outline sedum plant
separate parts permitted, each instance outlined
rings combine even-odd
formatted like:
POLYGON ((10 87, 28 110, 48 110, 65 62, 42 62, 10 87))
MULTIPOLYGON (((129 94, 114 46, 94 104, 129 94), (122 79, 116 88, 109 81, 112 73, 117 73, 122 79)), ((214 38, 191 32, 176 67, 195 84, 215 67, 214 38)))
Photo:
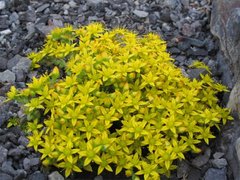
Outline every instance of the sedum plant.
POLYGON ((176 168, 175 161, 185 159, 184 153, 189 152, 197 153, 201 151, 198 145, 202 142, 209 143, 209 139, 215 137, 211 130, 214 126, 220 129, 221 125, 232 119, 229 114, 229 110, 220 106, 216 95, 220 92, 228 90, 222 85, 214 82, 209 75, 202 75, 200 80, 191 80, 183 76, 180 69, 174 66, 173 60, 166 51, 166 43, 156 35, 151 33, 141 37, 125 29, 117 28, 110 31, 103 28, 101 24, 95 23, 75 30, 70 26, 63 28, 56 28, 48 35, 44 47, 38 52, 29 54, 33 68, 48 67, 46 73, 38 77, 34 77, 25 90, 18 90, 13 85, 7 95, 9 100, 16 100, 22 103, 27 117, 27 129, 29 133, 29 146, 40 152, 43 165, 48 166, 53 165, 64 170, 66 178, 73 172, 80 172, 84 170, 92 171, 92 166, 98 165, 98 174, 105 170, 119 174, 123 169, 127 176, 137 177, 142 176, 146 179, 159 179, 162 174, 170 176, 170 171, 176 168))

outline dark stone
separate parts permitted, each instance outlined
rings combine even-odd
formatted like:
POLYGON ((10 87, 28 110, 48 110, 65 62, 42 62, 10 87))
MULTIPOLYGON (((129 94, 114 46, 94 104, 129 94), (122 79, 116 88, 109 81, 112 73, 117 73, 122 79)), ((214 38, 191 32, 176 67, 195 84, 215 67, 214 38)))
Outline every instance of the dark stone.
POLYGON ((187 71, 187 75, 188 74, 190 79, 200 79, 200 75, 203 74, 203 75, 208 73, 206 69, 198 68, 196 69, 190 69, 187 71))
POLYGON ((8 140, 9 140, 15 144, 17 144, 17 137, 14 133, 10 132, 8 132, 7 135, 8 140))
POLYGON ((186 38, 186 39, 190 44, 190 45, 198 47, 203 47, 205 44, 205 42, 198 39, 192 38, 186 38))
POLYGON ((8 20, 8 15, 0 15, 0 30, 2 30, 7 29, 9 24, 7 23, 9 23, 8 20))
POLYGON ((178 56, 174 59, 177 61, 181 63, 184 63, 186 61, 186 57, 184 56, 178 56))
MULTIPOLYGON (((23 135, 24 134, 21 130, 20 127, 16 126, 8 128, 7 132, 13 133, 16 137, 17 138, 23 135)), ((19 107, 18 106, 14 108, 17 108, 13 111, 15 112, 18 112, 19 111, 19 107)))
POLYGON ((191 166, 189 172, 188 170, 188 175, 187 180, 200 180, 201 178, 201 172, 198 168, 192 167, 191 166))
POLYGON ((233 81, 232 76, 233 76, 229 67, 227 63, 227 61, 223 54, 219 51, 217 54, 216 58, 217 64, 217 70, 220 74, 221 83, 228 87, 228 88, 232 89, 234 84, 233 81))
POLYGON ((12 148, 15 148, 17 146, 13 144, 14 143, 7 141, 9 142, 7 142, 2 146, 5 148, 9 150, 12 148))
POLYGON ((226 168, 219 169, 211 168, 210 169, 209 168, 205 174, 204 179, 207 180, 227 180, 226 168))
POLYGON ((22 57, 23 56, 21 56, 17 54, 18 55, 16 55, 8 61, 7 66, 8 69, 11 70, 12 70, 12 69, 19 61, 22 57))
POLYGON ((205 42, 205 46, 208 52, 211 52, 215 50, 216 49, 217 49, 215 46, 215 44, 213 40, 209 39, 208 38, 205 42))
POLYGON ((36 16, 35 11, 31 10, 28 10, 24 12, 19 12, 19 20, 25 22, 35 22, 36 20, 36 16))
POLYGON ((179 47, 177 48, 184 52, 185 51, 190 48, 191 45, 190 44, 188 41, 184 41, 182 40, 178 43, 177 47, 179 47))
POLYGON ((214 167, 220 169, 226 167, 228 164, 226 160, 227 159, 221 158, 219 159, 215 159, 211 161, 213 166, 214 167))
POLYGON ((38 32, 42 34, 41 35, 45 36, 49 34, 51 30, 52 30, 56 27, 52 25, 45 25, 45 23, 40 23, 35 26, 35 27, 38 32))
POLYGON ((11 156, 15 157, 18 156, 18 157, 22 155, 24 153, 23 150, 17 147, 18 148, 11 149, 8 151, 8 155, 11 156))
POLYGON ((18 13, 14 12, 10 15, 9 19, 10 23, 20 24, 19 23, 19 17, 18 13))
POLYGON ((35 12, 38 13, 43 11, 51 5, 48 3, 45 4, 43 4, 37 8, 35 12))
POLYGON ((27 172, 21 169, 19 169, 16 171, 16 175, 14 176, 14 180, 22 180, 26 178, 27 176, 27 172))
POLYGON ((149 17, 149 22, 152 24, 158 23, 157 22, 158 17, 153 13, 154 14, 151 14, 147 17, 149 17))
POLYGON ((0 164, 1 166, 3 162, 7 160, 7 158, 8 150, 2 146, 0 146, 0 164))
POLYGON ((178 54, 182 52, 178 49, 179 48, 174 47, 170 48, 168 51, 172 54, 178 54))
POLYGON ((6 70, 7 66, 8 59, 2 56, 0 56, 0 70, 6 70))
POLYGON ((13 177, 5 173, 0 172, 0 179, 3 180, 13 180, 13 177))
POLYGON ((30 0, 11 0, 11 1, 10 8, 11 6, 14 10, 21 11, 26 11, 28 8, 29 3, 30 5, 30 0))
POLYGON ((182 26, 181 33, 182 31, 182 34, 188 37, 190 37, 195 33, 195 29, 189 24, 188 23, 184 23, 182 26))
POLYGON ((16 76, 16 81, 19 82, 24 82, 26 77, 31 65, 31 60, 27 59, 29 58, 21 57, 17 63, 13 68, 12 66, 12 72, 14 72, 16 76))
POLYGON ((16 170, 14 170, 13 166, 12 168, 12 162, 10 161, 7 161, 3 162, 3 163, 0 169, 1 171, 8 174, 12 176, 14 176, 18 173, 16 173, 16 170))
POLYGON ((208 161, 210 157, 211 153, 211 149, 209 148, 207 148, 204 153, 205 154, 199 155, 195 158, 192 160, 192 165, 193 165, 198 168, 199 168, 206 164, 208 161))
POLYGON ((34 172, 33 174, 29 175, 28 180, 47 180, 48 178, 46 177, 48 176, 38 171, 34 172))
POLYGON ((169 9, 165 8, 161 11, 160 17, 160 21, 161 20, 164 22, 171 22, 172 21, 170 16, 170 12, 169 9))
POLYGON ((219 159, 222 158, 225 154, 221 152, 215 152, 213 155, 214 160, 215 159, 219 159))
POLYGON ((14 83, 16 79, 15 74, 9 70, 8 69, 2 72, 0 72, 0 82, 3 83, 14 83))
POLYGON ((30 167, 36 166, 40 164, 40 159, 38 158, 24 158, 23 162, 23 166, 26 171, 30 170, 32 168, 30 167))
POLYGON ((207 56, 208 55, 208 51, 204 49, 198 48, 192 47, 194 48, 191 48, 187 50, 187 53, 190 57, 190 55, 195 56, 207 56))
MULTIPOLYGON (((8 112, 10 105, 10 103, 7 103, 0 106, 0 126, 1 128, 4 123, 5 125, 5 121, 6 123, 9 118, 10 118, 10 114, 8 112)), ((1 140, 1 135, 0 137, 0 142, 1 140)))
POLYGON ((24 136, 20 136, 18 140, 18 142, 19 144, 25 146, 23 147, 27 147, 27 146, 29 142, 29 140, 24 136))
POLYGON ((190 167, 189 166, 187 162, 183 160, 178 163, 177 173, 177 177, 179 178, 183 178, 187 176, 189 172, 190 167))

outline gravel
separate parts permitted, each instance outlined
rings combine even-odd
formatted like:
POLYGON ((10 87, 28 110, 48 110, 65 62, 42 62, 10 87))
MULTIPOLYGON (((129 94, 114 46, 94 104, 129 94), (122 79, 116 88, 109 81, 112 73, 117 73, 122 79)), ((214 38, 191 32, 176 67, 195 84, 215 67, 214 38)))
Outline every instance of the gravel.
MULTIPOLYGON (((213 77, 218 80, 231 87, 231 73, 227 76, 222 74, 227 72, 227 67, 224 61, 217 42, 210 32, 209 28, 209 24, 211 4, 206 0, 158 0, 154 1, 140 0, 131 1, 129 0, 65 0, 43 1, 17 0, 6 1, 0 0, 0 95, 3 96, 7 91, 11 85, 24 87, 26 81, 32 72, 29 72, 30 62, 26 57, 27 53, 35 51, 41 47, 47 34, 53 29, 57 27, 62 27, 67 23, 74 25, 76 27, 86 25, 94 21, 99 21, 105 24, 106 28, 123 27, 137 31, 140 35, 150 32, 154 32, 160 35, 163 39, 167 41, 168 49, 174 59, 176 59, 175 64, 181 68, 185 75, 191 78, 198 78, 200 73, 205 73, 204 70, 189 69, 188 66, 192 61, 197 59, 208 64, 213 71, 213 77)), ((47 173, 42 171, 39 154, 35 153, 31 148, 27 148, 28 140, 21 131, 13 128, 6 128, 6 122, 9 118, 17 116, 19 109, 18 105, 11 103, 0 105, 0 179, 8 180, 12 179, 47 180, 60 180, 65 178, 57 171, 47 173)), ((195 180, 199 178, 225 180, 228 166, 224 157, 224 153, 218 152, 213 146, 211 149, 207 149, 204 154, 193 157, 179 166, 178 172, 173 173, 171 179, 183 178, 186 174, 190 180, 195 180), (211 158, 214 153, 214 159, 211 158)), ((105 179, 104 176, 95 176, 95 179, 105 179)))

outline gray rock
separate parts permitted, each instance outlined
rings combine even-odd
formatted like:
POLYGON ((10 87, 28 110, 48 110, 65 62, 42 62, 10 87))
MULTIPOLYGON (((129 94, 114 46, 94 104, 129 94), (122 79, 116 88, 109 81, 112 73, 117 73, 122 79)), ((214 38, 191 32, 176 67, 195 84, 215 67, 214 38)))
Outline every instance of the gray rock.
POLYGON ((190 79, 200 79, 200 75, 203 74, 204 75, 208 73, 206 69, 200 68, 196 68, 198 69, 191 69, 187 70, 187 72, 189 76, 190 79))
POLYGON ((2 146, 0 146, 0 164, 1 166, 3 162, 7 160, 7 158, 8 150, 2 146))
POLYGON ((31 22, 27 22, 29 23, 26 23, 26 28, 28 32, 28 34, 23 38, 26 40, 30 40, 34 35, 36 31, 35 28, 35 24, 31 22))
POLYGON ((160 20, 164 21, 162 22, 167 22, 167 23, 171 22, 170 12, 168 12, 170 11, 166 8, 162 10, 160 16, 160 20))
POLYGON ((205 42, 201 40, 193 38, 186 38, 187 41, 192 45, 198 47, 203 47, 205 44, 205 42))
POLYGON ((180 163, 178 165, 177 172, 177 176, 178 178, 182 178, 187 176, 189 172, 189 168, 190 168, 188 164, 189 163, 187 163, 183 160, 184 161, 180 161, 180 163))
POLYGON ((13 32, 9 29, 5 29, 7 30, 0 31, 0 35, 8 35, 12 33, 13 32))
POLYGON ((32 166, 36 166, 40 164, 40 158, 31 158, 30 160, 30 164, 31 168, 32 166))
POLYGON ((230 68, 234 74, 234 79, 236 80, 240 78, 240 69, 239 71, 240 63, 240 50, 239 52, 240 46, 240 1, 238 0, 233 0, 229 1, 223 0, 219 0, 217 1, 213 1, 212 7, 213 5, 210 27, 211 27, 211 31, 214 35, 218 37, 220 41, 220 46, 224 53, 227 58, 230 68))
POLYGON ((23 166, 26 171, 30 170, 31 166, 30 165, 30 159, 28 158, 24 158, 23 162, 23 166))
POLYGON ((16 173, 14 177, 14 180, 22 180, 26 178, 27 176, 27 172, 25 170, 19 169, 15 171, 17 172, 16 173))
POLYGON ((50 32, 51 31, 56 27, 52 25, 48 26, 50 25, 45 25, 45 23, 40 23, 35 26, 36 30, 44 36, 48 35, 50 32))
POLYGON ((69 4, 71 8, 73 8, 77 7, 77 3, 73 0, 70 0, 68 4, 69 4))
POLYGON ((169 49, 169 52, 172 54, 178 54, 182 52, 178 49, 179 48, 174 47, 173 47, 169 49))
POLYGON ((192 160, 192 165, 193 165, 198 168, 199 168, 206 164, 209 160, 211 153, 211 149, 209 148, 207 148, 204 153, 203 155, 199 155, 195 158, 192 160))
POLYGON ((9 140, 15 144, 17 144, 17 138, 16 134, 12 132, 9 132, 6 134, 8 139, 9 140))
POLYGON ((47 180, 47 176, 44 174, 38 171, 34 172, 33 174, 29 175, 28 180, 47 180))
POLYGON ((38 13, 43 11, 51 5, 49 3, 45 3, 47 4, 44 4, 37 8, 35 12, 38 13))
POLYGON ((11 156, 15 157, 18 156, 18 157, 22 155, 23 154, 24 154, 23 150, 17 147, 18 148, 11 149, 8 151, 8 155, 11 156))
POLYGON ((164 5, 168 7, 173 9, 177 6, 178 2, 178 0, 164 0, 164 5))
POLYGON ((204 180, 227 180, 227 175, 226 168, 219 169, 211 168, 209 169, 208 169, 204 176, 204 180))
POLYGON ((163 23, 162 26, 162 30, 165 32, 167 32, 171 30, 171 26, 168 25, 168 23, 163 23))
POLYGON ((18 55, 16 55, 8 61, 7 66, 8 69, 11 70, 12 70, 12 69, 19 61, 22 57, 23 56, 21 56, 17 54, 18 55))
POLYGON ((8 17, 8 15, 0 15, 0 30, 7 29, 9 24, 8 17))
POLYGON ((193 47, 193 48, 188 49, 187 53, 188 55, 197 56, 207 56, 208 55, 208 51, 204 49, 200 48, 193 47))
POLYGON ((1 143, 5 143, 7 138, 6 134, 2 135, 0 135, 0 141, 1 143))
POLYGON ((8 22, 13 23, 19 24, 19 22, 16 22, 19 20, 19 16, 18 13, 14 12, 10 15, 9 20, 10 21, 8 22))
POLYGON ((22 70, 25 72, 23 73, 28 73, 29 70, 31 65, 31 60, 25 57, 21 57, 17 63, 13 68, 12 66, 12 71, 15 72, 17 70, 22 70))
POLYGON ((213 155, 214 159, 218 159, 222 158, 225 154, 222 152, 215 152, 213 155))
POLYGON ((216 47, 214 41, 211 39, 206 39, 204 45, 205 43, 205 46, 208 51, 208 52, 215 51, 213 50, 218 49, 218 47, 216 47))
POLYGON ((177 48, 183 51, 183 52, 187 50, 189 47, 190 49, 191 44, 187 41, 182 41, 180 42, 179 42, 177 47, 179 47, 177 48))
POLYGON ((23 162, 23 166, 26 171, 30 170, 33 166, 36 166, 40 164, 40 159, 38 158, 24 158, 23 162))
POLYGON ((12 167, 12 162, 10 161, 7 161, 3 162, 3 163, 0 169, 1 171, 12 176, 18 175, 17 174, 16 170, 12 167))
POLYGON ((17 64, 12 68, 12 72, 14 72, 16 76, 16 81, 19 82, 24 82, 27 74, 30 68, 31 64, 31 60, 27 59, 29 58, 21 57, 17 64))
POLYGON ((148 18, 149 16, 149 21, 151 24, 155 24, 156 23, 158 18, 154 12, 153 14, 149 14, 148 18))
POLYGON ((2 56, 0 56, 0 70, 6 70, 7 66, 7 62, 8 62, 7 58, 6 58, 2 56))
POLYGON ((19 12, 19 20, 25 22, 35 22, 36 20, 36 14, 34 10, 26 10, 28 11, 19 12))
POLYGON ((227 163, 226 159, 222 158, 218 159, 215 159, 211 161, 213 166, 214 167, 220 169, 227 166, 228 163, 227 163))
POLYGON ((147 17, 149 13, 145 11, 139 10, 134 10, 133 12, 137 17, 142 18, 146 18, 147 17))
POLYGON ((5 72, 0 72, 0 81, 1 83, 5 83, 6 82, 11 83, 15 82, 15 80, 16 78, 14 73, 8 70, 3 71, 5 72))
POLYGON ((183 8, 189 8, 189 0, 180 0, 181 4, 185 7, 183 8))
POLYGON ((194 33, 195 35, 195 30, 190 24, 186 23, 185 22, 182 26, 182 29, 181 30, 183 35, 188 36, 186 37, 191 37, 194 33))
POLYGON ((29 145, 29 140, 24 136, 20 136, 18 140, 18 142, 19 144, 25 146, 23 147, 27 147, 28 143, 29 145))
POLYGON ((1 1, 0 2, 0 10, 2 10, 6 8, 6 2, 3 0, 1 1))
POLYGON ((106 8, 105 7, 106 14, 105 12, 105 17, 106 19, 110 19, 116 15, 118 13, 115 11, 110 10, 112 9, 106 8))
POLYGON ((13 177, 5 173, 2 173, 1 171, 0 175, 0 179, 3 180, 13 180, 13 177))
POLYGON ((176 57, 175 60, 178 61, 178 62, 183 64, 185 62, 186 58, 187 57, 183 56, 180 55, 176 57))
POLYGON ((64 177, 57 171, 56 171, 52 172, 52 173, 48 175, 48 180, 64 180, 64 177))
POLYGON ((86 1, 88 5, 100 5, 98 4, 105 2, 102 0, 88 0, 86 1))
POLYGON ((240 118, 240 97, 239 93, 240 85, 240 78, 236 83, 230 94, 227 106, 229 108, 233 111, 239 112, 238 113, 240 118))
POLYGON ((238 162, 240 162, 240 136, 236 141, 235 145, 235 149, 237 154, 238 162))
POLYGON ((99 176, 94 177, 94 180, 103 180, 103 177, 101 175, 97 175, 99 176))
POLYGON ((18 11, 24 11, 28 10, 28 5, 30 4, 30 0, 11 0, 10 3, 10 7, 12 7, 18 11))
POLYGON ((190 169, 188 173, 187 180, 200 180, 201 176, 201 171, 197 168, 190 166, 190 169))

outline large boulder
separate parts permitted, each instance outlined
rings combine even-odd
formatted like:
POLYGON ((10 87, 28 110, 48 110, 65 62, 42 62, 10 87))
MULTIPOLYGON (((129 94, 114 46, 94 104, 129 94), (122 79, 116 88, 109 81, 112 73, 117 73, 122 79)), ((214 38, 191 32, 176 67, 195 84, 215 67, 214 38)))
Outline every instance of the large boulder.
POLYGON ((220 47, 226 57, 229 68, 232 72, 233 76, 233 83, 235 84, 230 94, 229 100, 227 106, 232 109, 233 113, 239 114, 235 116, 235 120, 221 133, 221 138, 219 146, 221 150, 225 152, 227 160, 230 165, 233 176, 235 180, 240 180, 240 123, 239 119, 240 111, 240 0, 214 0, 212 6, 212 13, 210 27, 211 25, 211 32, 216 36, 217 36, 220 42, 220 47))
POLYGON ((228 60, 228 63, 234 75, 235 82, 240 76, 240 50, 239 52, 240 46, 240 0, 214 0, 213 3, 211 21, 211 25, 210 23, 212 33, 219 38, 220 42, 220 46, 221 48, 228 60))

